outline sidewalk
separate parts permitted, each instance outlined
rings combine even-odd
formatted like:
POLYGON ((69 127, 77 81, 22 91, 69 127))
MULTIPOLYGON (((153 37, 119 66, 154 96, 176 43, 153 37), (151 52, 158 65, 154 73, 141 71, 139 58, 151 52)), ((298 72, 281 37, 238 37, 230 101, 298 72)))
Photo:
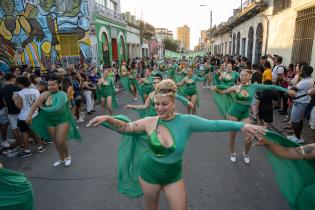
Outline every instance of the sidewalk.
MULTIPOLYGON (((293 132, 293 130, 291 129, 283 129, 283 127, 287 127, 289 124, 286 123, 288 122, 283 122, 285 118, 284 116, 279 114, 278 111, 279 110, 274 110, 274 122, 270 125, 271 129, 275 131, 284 135, 284 136, 293 135, 293 132), (288 132, 292 132, 292 133, 290 133, 288 132)), ((312 131, 310 128, 309 121, 304 120, 304 124, 301 136, 304 140, 305 141, 304 144, 308 144, 313 143, 312 131)))

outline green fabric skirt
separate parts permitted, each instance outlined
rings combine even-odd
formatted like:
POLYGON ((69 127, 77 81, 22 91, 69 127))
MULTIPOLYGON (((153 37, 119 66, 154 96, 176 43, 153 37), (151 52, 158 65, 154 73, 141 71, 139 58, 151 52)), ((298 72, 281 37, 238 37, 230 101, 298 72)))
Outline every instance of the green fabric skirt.
MULTIPOLYGON (((133 198, 142 196, 143 194, 139 181, 140 172, 142 167, 143 158, 149 150, 147 143, 148 141, 148 137, 146 133, 134 134, 126 133, 122 133, 122 137, 118 149, 118 191, 123 194, 129 197, 133 198)), ((113 117, 117 119, 126 122, 131 122, 126 116, 122 115, 118 115, 113 117)), ((117 129, 105 122, 102 125, 117 132, 117 129)))
POLYGON ((180 160, 176 162, 171 164, 167 164, 159 162, 158 162, 151 157, 149 153, 147 153, 144 158, 142 163, 142 167, 140 173, 141 178, 145 181, 151 184, 165 185, 169 184, 174 183, 182 179, 182 160, 180 160))
POLYGON ((67 139, 75 139, 80 140, 81 138, 80 134, 78 130, 72 114, 68 106, 68 104, 66 104, 60 111, 54 112, 49 112, 41 110, 35 118, 33 118, 31 126, 32 131, 40 137, 46 140, 52 140, 47 130, 48 127, 55 127, 59 125, 64 123, 68 123, 70 125, 68 131, 67 135, 67 139))
POLYGON ((0 167, 0 209, 7 210, 34 210, 33 203, 34 203, 33 198, 33 192, 31 184, 24 175, 24 174, 6 169, 0 167))
MULTIPOLYGON (((276 181, 281 191, 288 201, 291 209, 306 210, 315 209, 315 160, 295 160, 285 159, 278 156, 268 151, 268 158, 275 173, 276 181)), ((281 135, 271 131, 267 131, 265 138, 270 141, 274 143, 279 144, 286 147, 298 147, 298 144, 289 140, 285 137, 281 135)))

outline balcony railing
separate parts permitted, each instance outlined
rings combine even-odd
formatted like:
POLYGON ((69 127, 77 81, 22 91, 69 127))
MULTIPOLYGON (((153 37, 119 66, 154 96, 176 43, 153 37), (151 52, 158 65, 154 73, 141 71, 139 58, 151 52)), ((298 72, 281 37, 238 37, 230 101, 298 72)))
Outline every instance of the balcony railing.
POLYGON ((96 11, 101 15, 112 18, 113 19, 123 22, 125 21, 124 16, 120 13, 110 9, 104 5, 103 5, 99 3, 95 2, 95 11, 96 11))

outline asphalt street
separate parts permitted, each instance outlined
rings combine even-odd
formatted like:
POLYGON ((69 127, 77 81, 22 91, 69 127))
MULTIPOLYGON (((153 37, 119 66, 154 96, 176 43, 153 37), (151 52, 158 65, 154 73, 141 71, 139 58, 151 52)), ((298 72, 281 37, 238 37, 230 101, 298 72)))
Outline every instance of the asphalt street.
MULTIPOLYGON (((8 158, 0 157, 0 161, 8 168, 25 173, 32 184, 35 196, 35 205, 37 210, 139 210, 144 209, 143 198, 135 199, 130 199, 117 192, 117 150, 120 140, 120 135, 103 127, 91 128, 86 128, 86 123, 94 116, 105 114, 97 105, 97 112, 93 115, 85 118, 86 122, 78 124, 82 137, 82 142, 69 141, 72 162, 72 166, 68 168, 62 166, 56 168, 51 165, 58 159, 54 145, 50 144, 47 151, 43 153, 34 153, 32 157, 24 158, 8 158)), ((228 133, 196 133, 192 135, 184 157, 184 170, 183 174, 187 190, 188 208, 192 210, 208 210, 212 209, 219 210, 235 209, 246 210, 284 210, 290 208, 275 182, 275 177, 267 158, 265 148, 253 148, 250 154, 251 158, 251 165, 245 165, 242 160, 243 143, 242 134, 238 135, 237 148, 238 162, 234 163, 229 162, 228 133)), ((213 103, 210 91, 202 88, 200 83, 199 90, 201 101, 198 111, 198 115, 210 119, 221 119, 213 103)), ((119 109, 115 110, 115 114, 125 114, 134 120, 138 118, 133 110, 127 110, 122 107, 129 103, 136 103, 128 92, 124 91, 118 94, 119 109)), ((162 195, 160 209, 168 209, 166 199, 162 195)), ((178 103, 177 108, 178 113, 185 113, 185 107, 178 103)))

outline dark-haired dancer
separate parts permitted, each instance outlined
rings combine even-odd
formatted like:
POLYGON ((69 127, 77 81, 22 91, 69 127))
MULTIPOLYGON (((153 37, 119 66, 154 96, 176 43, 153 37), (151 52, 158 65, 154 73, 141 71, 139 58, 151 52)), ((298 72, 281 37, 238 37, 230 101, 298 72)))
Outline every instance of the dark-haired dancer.
MULTIPOLYGON (((240 85, 236 85, 224 90, 217 89, 216 85, 211 89, 221 94, 236 93, 235 97, 235 101, 228 109, 226 113, 226 120, 238 121, 248 123, 250 123, 249 112, 251 103, 255 95, 257 90, 273 89, 276 90, 291 93, 289 94, 294 94, 294 90, 293 92, 278 86, 273 85, 253 84, 249 84, 250 79, 251 75, 247 69, 241 70, 240 78, 241 82, 240 85)), ((235 144, 236 132, 230 132, 230 158, 231 162, 236 162, 235 144)), ((251 163, 249 158, 248 153, 250 149, 252 141, 247 135, 245 138, 245 148, 243 154, 244 162, 247 164, 251 163)))
POLYGON ((51 140, 54 142, 59 155, 60 160, 56 161, 53 165, 58 166, 64 163, 66 167, 71 165, 71 158, 69 153, 67 144, 66 139, 79 139, 81 138, 76 125, 74 121, 73 117, 69 108, 67 96, 65 92, 59 90, 59 79, 55 76, 50 76, 48 80, 48 91, 42 93, 36 101, 32 106, 28 116, 25 121, 29 124, 31 123, 31 127, 35 134, 46 140, 51 140), (34 113, 40 106, 41 110, 37 116, 32 120, 32 117, 34 113))

